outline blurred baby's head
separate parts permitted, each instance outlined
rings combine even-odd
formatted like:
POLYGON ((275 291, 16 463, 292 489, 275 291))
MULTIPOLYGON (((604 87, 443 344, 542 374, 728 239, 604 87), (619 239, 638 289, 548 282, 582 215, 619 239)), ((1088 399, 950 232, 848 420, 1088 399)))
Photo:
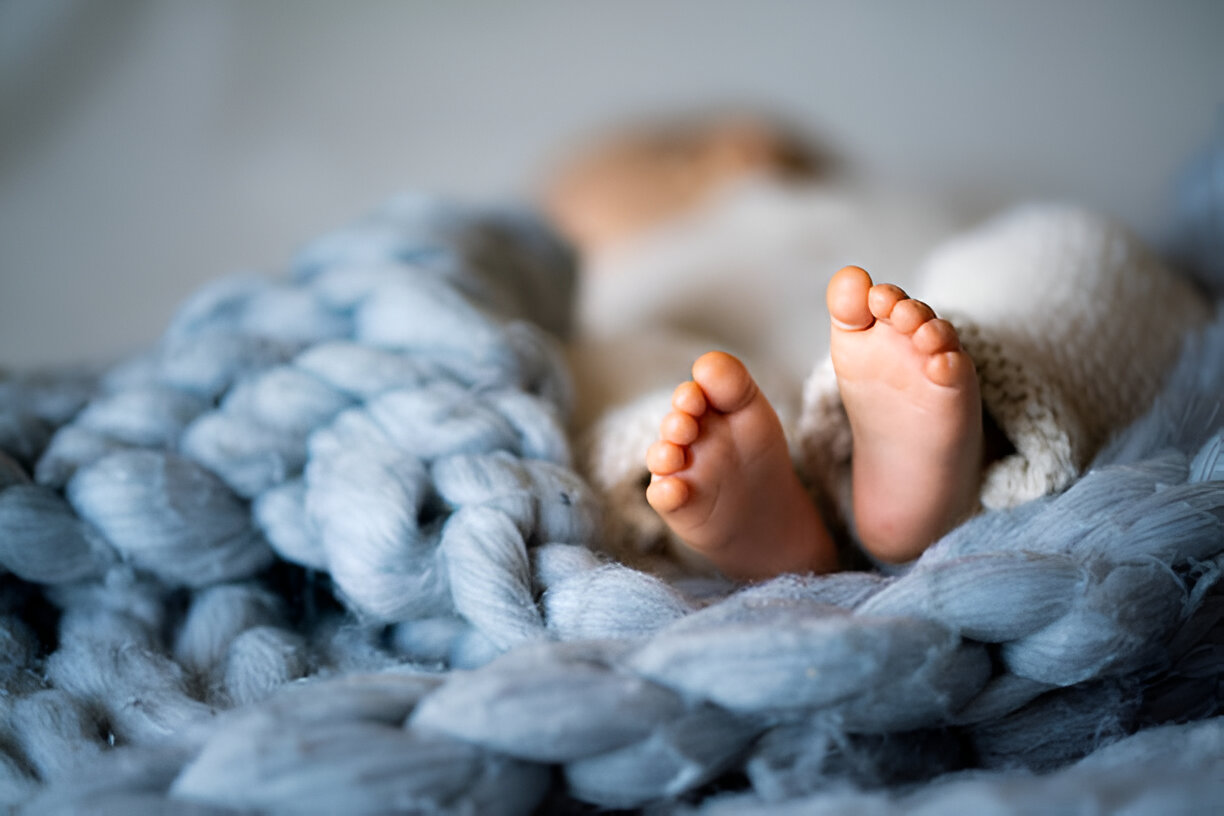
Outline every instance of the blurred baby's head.
POLYGON ((772 176, 781 180, 807 181, 819 177, 827 162, 819 150, 790 126, 764 116, 738 113, 719 113, 649 121, 619 128, 587 144, 560 163, 544 184, 544 207, 558 229, 585 253, 593 253, 622 242, 646 230, 689 211, 728 182, 752 175, 772 176))

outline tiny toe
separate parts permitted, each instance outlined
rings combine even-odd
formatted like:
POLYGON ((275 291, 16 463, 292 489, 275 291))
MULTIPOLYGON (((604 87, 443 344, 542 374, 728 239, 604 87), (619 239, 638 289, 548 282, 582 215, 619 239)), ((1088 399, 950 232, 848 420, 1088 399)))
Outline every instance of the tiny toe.
POLYGON ((662 513, 671 512, 682 507, 689 499, 689 489, 686 483, 677 477, 670 476, 654 477, 648 486, 646 492, 647 501, 656 511, 662 513))
POLYGON ((647 451, 646 460, 646 465, 652 473, 660 475, 668 475, 684 469, 687 465, 687 453, 684 447, 666 441, 660 440, 651 444, 647 451))
POLYGON ((730 354, 714 351, 701 356, 694 364, 692 371, 694 379, 704 393, 707 404, 721 412, 728 413, 738 410, 748 404, 757 392, 756 384, 742 362, 730 354))
POLYGON ((912 338, 915 349, 921 353, 926 354, 955 351, 960 348, 959 337, 954 327, 947 320, 936 318, 921 324, 914 332, 912 338))
POLYGON ((898 286, 891 284, 877 284, 868 291, 868 306, 875 319, 888 319, 897 304, 908 299, 906 293, 898 286))
POLYGON ((910 299, 899 301, 894 307, 889 317, 889 323, 894 329, 903 334, 909 335, 922 325, 935 317, 934 312, 929 306, 921 301, 910 299))
POLYGON ((691 380, 679 385, 673 393, 672 406, 678 411, 695 417, 700 416, 705 412, 707 405, 706 399, 701 387, 691 380))
POLYGON ((941 352, 933 355, 929 358, 925 366, 925 372, 928 379, 937 385, 952 387, 961 385, 969 381, 974 373, 974 365, 966 352, 958 350, 941 352))
POLYGON ((838 271, 831 279, 826 289, 826 303, 833 325, 840 329, 854 331, 868 329, 874 322, 874 318, 868 305, 868 293, 872 286, 870 275, 858 266, 847 266, 838 271))
POLYGON ((689 414, 678 411, 672 411, 666 415, 661 423, 660 436, 664 441, 683 446, 692 444, 697 438, 699 434, 699 424, 695 418, 689 414))

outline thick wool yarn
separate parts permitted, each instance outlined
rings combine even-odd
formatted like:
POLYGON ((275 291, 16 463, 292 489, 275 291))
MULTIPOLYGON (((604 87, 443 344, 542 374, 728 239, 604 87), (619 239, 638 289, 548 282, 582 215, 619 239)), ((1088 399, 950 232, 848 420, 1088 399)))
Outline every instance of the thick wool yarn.
POLYGON ((569 256, 531 221, 407 198, 305 250, 287 280, 227 280, 193 298, 152 353, 97 377, 11 378, 0 390, 0 715, 0 801, 25 813, 570 813, 580 804, 719 812, 1014 812, 1066 808, 1186 813, 1218 802, 1224 756, 1218 687, 1224 669, 1224 414, 1224 320, 1189 345, 1152 410, 1097 457, 1090 472, 1064 493, 981 516, 949 534, 902 577, 853 572, 820 577, 787 576, 746 588, 715 581, 668 582, 599 557, 598 497, 569 469, 564 424, 570 394, 553 336, 565 330, 569 256))

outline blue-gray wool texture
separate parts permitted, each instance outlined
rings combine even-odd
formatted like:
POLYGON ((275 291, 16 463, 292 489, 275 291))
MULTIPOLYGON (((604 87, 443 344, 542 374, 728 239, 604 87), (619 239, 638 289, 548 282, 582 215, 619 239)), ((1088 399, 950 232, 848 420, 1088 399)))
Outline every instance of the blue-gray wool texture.
POLYGON ((1064 493, 975 519, 949 534, 903 575, 788 576, 745 588, 717 582, 670 583, 600 557, 600 500, 571 467, 565 421, 572 396, 559 345, 568 330, 574 264, 567 250, 529 217, 406 197, 303 250, 285 277, 224 279, 189 300, 154 350, 107 371, 10 376, 0 388, 0 803, 26 812, 531 814, 598 806, 712 813, 1195 812, 1224 793, 1224 588, 1224 319, 1190 340, 1158 403, 1064 493))

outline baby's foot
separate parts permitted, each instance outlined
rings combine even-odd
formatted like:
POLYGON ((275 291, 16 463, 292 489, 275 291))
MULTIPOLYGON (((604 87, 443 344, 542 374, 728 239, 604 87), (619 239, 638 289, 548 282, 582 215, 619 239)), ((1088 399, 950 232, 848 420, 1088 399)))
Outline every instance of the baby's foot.
POLYGON ((951 323, 938 318, 926 304, 909 298, 900 288, 889 284, 873 285, 868 273, 857 267, 845 267, 833 277, 826 292, 831 321, 831 355, 853 435, 853 500, 856 531, 865 548, 884 561, 901 562, 917 557, 926 547, 976 510, 983 462, 983 417, 976 372, 951 323))
POLYGON ((646 499, 682 541, 711 560, 726 576, 749 580, 765 578, 784 572, 827 572, 836 568, 835 553, 822 519, 793 469, 784 433, 776 414, 739 359, 721 352, 709 352, 692 365, 693 380, 679 385, 673 395, 673 411, 662 420, 660 439, 647 451, 647 464, 652 476, 646 499))

